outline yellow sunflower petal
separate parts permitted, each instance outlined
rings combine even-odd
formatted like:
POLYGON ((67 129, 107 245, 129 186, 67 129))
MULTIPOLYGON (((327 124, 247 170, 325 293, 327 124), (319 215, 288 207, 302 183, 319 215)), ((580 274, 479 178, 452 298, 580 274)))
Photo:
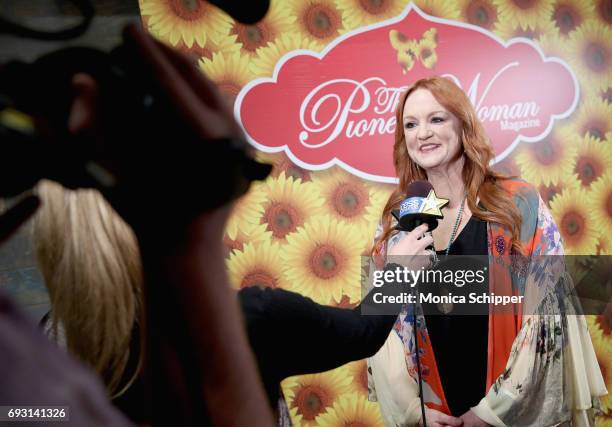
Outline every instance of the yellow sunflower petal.
POLYGON ((553 0, 492 0, 497 6, 500 13, 500 22, 515 22, 523 28, 529 27, 536 28, 538 24, 544 21, 548 21, 552 11, 553 0))
POLYGON ((348 30, 356 29, 362 26, 373 24, 396 16, 400 14, 406 6, 405 1, 395 0, 336 0, 337 7, 342 11, 342 19, 344 27, 348 30))
POLYGON ((459 20, 460 14, 457 4, 454 0, 415 0, 414 3, 425 13, 431 16, 433 16, 453 20, 459 20))
POLYGON ((305 49, 315 51, 321 50, 321 45, 309 38, 304 37, 299 33, 291 33, 289 34, 284 34, 278 38, 275 42, 257 50, 256 55, 251 64, 251 71, 258 77, 271 77, 278 62, 283 56, 292 51, 300 49, 305 49))
POLYGON ((249 64, 249 57, 241 55, 239 51, 232 53, 214 53, 212 59, 202 58, 199 62, 200 69, 214 82, 231 105, 244 85, 254 79, 254 74, 250 71, 249 64))
POLYGON ((368 401, 366 397, 362 394, 352 393, 340 397, 331 410, 317 417, 317 425, 320 427, 344 427, 349 426, 372 427, 378 427, 384 425, 378 404, 368 401))
MULTIPOLYGON (((589 196, 589 206, 592 213, 592 217, 596 228, 600 230, 612 230, 612 171, 608 170, 600 179, 593 183, 589 196)), ((612 242, 612 237, 607 233, 603 237, 612 242)))
POLYGON ((518 21, 505 19, 500 19, 494 27, 494 32, 501 38, 505 40, 520 37, 537 40, 547 35, 553 35, 557 36, 557 32, 552 22, 547 19, 538 20, 531 24, 522 24, 518 21))
POLYGON ((593 137, 602 140, 607 139, 607 135, 612 131, 612 105, 603 100, 590 98, 583 101, 577 112, 572 116, 570 124, 573 128, 574 132, 582 136, 589 134, 593 137))

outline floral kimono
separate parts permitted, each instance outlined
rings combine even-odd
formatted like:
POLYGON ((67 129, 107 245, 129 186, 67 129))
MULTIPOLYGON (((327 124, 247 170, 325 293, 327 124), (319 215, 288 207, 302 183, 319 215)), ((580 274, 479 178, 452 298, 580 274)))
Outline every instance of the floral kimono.
MULTIPOLYGON (((494 426, 594 426, 594 413, 599 407, 598 397, 607 393, 584 317, 575 309, 578 305, 570 299, 571 278, 566 274, 559 231, 543 201, 532 186, 520 180, 503 180, 503 184, 513 197, 522 217, 520 236, 525 256, 511 254, 511 235, 499 225, 487 223, 490 291, 498 295, 522 295, 527 303, 513 304, 511 314, 495 314, 489 309, 486 394, 472 411, 485 422, 494 426)), ((418 425, 421 415, 415 352, 412 307, 407 307, 401 312, 387 341, 377 354, 368 360, 370 400, 378 400, 387 427, 418 425)), ((427 407, 450 414, 422 312, 417 306, 417 332, 424 400, 427 407)), ((388 246, 396 244, 402 236, 401 232, 389 239, 388 246)))

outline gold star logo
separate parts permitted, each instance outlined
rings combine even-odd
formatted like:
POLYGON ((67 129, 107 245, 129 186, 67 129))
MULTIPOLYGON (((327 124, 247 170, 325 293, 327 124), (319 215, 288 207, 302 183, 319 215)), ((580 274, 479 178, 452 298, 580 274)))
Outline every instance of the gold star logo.
POLYGON ((424 201, 423 207, 421 212, 423 213, 437 216, 442 217, 441 209, 447 204, 449 203, 449 199, 438 198, 433 189, 431 189, 427 197, 424 201))

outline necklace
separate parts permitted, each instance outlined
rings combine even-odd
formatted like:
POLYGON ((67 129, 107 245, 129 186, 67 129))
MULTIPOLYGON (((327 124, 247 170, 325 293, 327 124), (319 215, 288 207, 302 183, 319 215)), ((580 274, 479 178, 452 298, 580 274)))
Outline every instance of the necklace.
MULTIPOLYGON (((458 228, 461 222, 463 210, 467 196, 467 192, 463 198, 451 234, 448 245, 445 251, 445 257, 449 255, 450 248, 456 235, 458 228)), ((452 311, 453 307, 453 303, 443 303, 441 302, 437 304, 439 310, 446 315, 452 311)), ((449 295, 449 292, 445 289, 443 289, 440 294, 449 295)))
POLYGON ((445 256, 448 256, 450 249, 451 246, 455 237, 459 226, 461 222, 463 210, 467 196, 467 192, 463 198, 455 221, 449 241, 448 245, 445 251, 445 256))

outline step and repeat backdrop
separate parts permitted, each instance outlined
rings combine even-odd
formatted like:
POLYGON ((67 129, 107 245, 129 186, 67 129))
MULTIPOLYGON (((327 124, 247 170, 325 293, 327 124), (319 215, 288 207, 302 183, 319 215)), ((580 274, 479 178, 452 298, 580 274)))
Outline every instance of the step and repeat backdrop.
MULTIPOLYGON (((218 85, 261 160, 275 164, 269 179, 256 185, 237 204, 226 230, 227 264, 232 284, 237 288, 255 285, 278 287, 298 292, 320 303, 353 308, 360 300, 360 254, 368 254, 380 215, 396 181, 392 161, 394 114, 401 92, 419 78, 438 74, 454 80, 468 95, 488 133, 495 153, 494 168, 504 173, 519 176, 536 186, 558 223, 568 255, 612 255, 612 2, 608 0, 423 0, 412 2, 393 0, 273 0, 266 18, 255 25, 242 25, 206 2, 196 0, 139 0, 143 24, 155 37, 195 58, 200 69, 218 85)), ((330 372, 290 378, 282 385, 295 426, 384 426, 376 403, 367 401, 366 361, 357 361, 330 372)), ((608 388, 612 390, 612 326, 609 316, 588 316, 591 335, 608 388)), ((603 399, 606 414, 600 418, 601 425, 612 425, 612 396, 603 399)))

